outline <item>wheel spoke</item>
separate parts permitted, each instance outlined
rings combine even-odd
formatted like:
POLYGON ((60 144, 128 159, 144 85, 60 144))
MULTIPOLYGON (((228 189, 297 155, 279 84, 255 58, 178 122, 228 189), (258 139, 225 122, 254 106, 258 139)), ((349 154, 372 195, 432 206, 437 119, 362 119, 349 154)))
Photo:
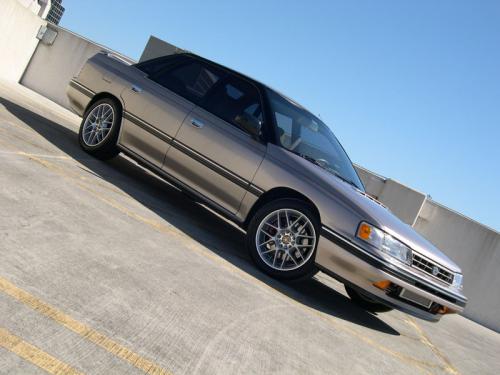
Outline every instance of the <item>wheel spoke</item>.
POLYGON ((295 220, 290 227, 292 228, 297 222, 302 219, 303 215, 301 214, 298 219, 295 220))
POLYGON ((279 230, 279 228, 273 225, 268 222, 266 222, 265 225, 269 226, 276 230, 279 230))
POLYGON ((307 222, 303 224, 302 227, 299 227, 301 228, 297 230, 298 235, 299 234, 303 232, 307 224, 307 222))
POLYGON ((288 255, 285 251, 283 258, 280 268, 283 269, 283 266, 288 256, 288 255))
POLYGON ((92 145, 94 145, 94 141, 96 137, 97 133, 95 130, 92 133, 92 138, 91 138, 89 143, 92 145))
POLYGON ((277 258, 278 250, 276 250, 275 253, 272 265, 273 265, 274 268, 275 264, 277 258))
POLYGON ((298 250, 297 251, 299 254, 302 260, 303 262, 304 260, 304 258, 301 252, 299 251, 301 250, 296 247, 298 246, 294 247, 298 250))
POLYGON ((259 247, 264 245, 270 242, 273 242, 274 240, 274 238, 272 238, 258 245, 259 247))
POLYGON ((263 252, 260 254, 265 254, 275 251, 273 252, 277 252, 279 250, 275 248, 276 249, 271 249, 263 252))
POLYGON ((268 236, 269 237, 273 238, 275 237, 269 234, 269 233, 262 229, 261 228, 261 232, 268 236))
POLYGON ((105 122, 110 122, 110 120, 108 119, 112 118, 113 113, 111 110, 110 113, 106 115, 107 116, 103 118, 102 121, 105 122))

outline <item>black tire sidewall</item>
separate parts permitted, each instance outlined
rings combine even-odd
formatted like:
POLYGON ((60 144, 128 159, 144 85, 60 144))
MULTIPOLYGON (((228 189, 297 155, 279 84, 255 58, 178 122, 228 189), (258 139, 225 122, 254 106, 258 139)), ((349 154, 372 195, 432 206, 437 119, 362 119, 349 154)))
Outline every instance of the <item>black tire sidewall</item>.
POLYGON ((255 263, 262 271, 274 278, 285 280, 291 280, 305 278, 313 276, 317 271, 315 264, 315 260, 319 237, 320 222, 310 205, 297 199, 279 199, 266 204, 257 211, 250 221, 247 231, 246 240, 246 244, 247 250, 255 263), (262 220, 270 213, 276 210, 284 208, 293 209, 299 211, 306 216, 313 224, 316 236, 316 244, 313 253, 306 263, 297 269, 288 271, 281 271, 273 269, 263 261, 258 253, 255 239, 257 230, 262 220))
POLYGON ((114 99, 108 98, 103 98, 96 101, 90 106, 87 109, 84 114, 80 127, 78 135, 79 143, 83 150, 101 159, 108 159, 116 156, 119 152, 117 144, 122 117, 121 109, 114 99), (108 104, 113 108, 114 114, 112 126, 110 132, 104 140, 104 141, 94 146, 87 145, 83 139, 83 130, 86 119, 91 111, 100 104, 108 104))

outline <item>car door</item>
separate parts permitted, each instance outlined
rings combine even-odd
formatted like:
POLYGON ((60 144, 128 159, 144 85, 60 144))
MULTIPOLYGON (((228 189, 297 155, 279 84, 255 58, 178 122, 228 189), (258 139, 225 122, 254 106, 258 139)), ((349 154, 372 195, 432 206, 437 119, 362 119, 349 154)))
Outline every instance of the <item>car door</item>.
POLYGON ((253 117, 262 124, 263 116, 262 98, 258 89, 253 83, 229 72, 224 80, 215 85, 201 104, 193 109, 184 121, 167 154, 163 168, 168 173, 174 176, 229 212, 235 214, 238 210, 244 196, 251 187, 251 182, 265 155, 266 148, 263 143, 238 126, 236 118, 244 113, 253 117))
POLYGON ((185 55, 174 55, 152 60, 135 66, 145 73, 122 92, 122 98, 125 104, 122 127, 119 141, 120 145, 151 163, 155 166, 161 168, 166 154, 175 135, 186 117, 204 95, 203 90, 207 91, 219 78, 213 72, 205 72, 201 66, 185 55), (205 79, 204 86, 197 87, 198 91, 192 91, 188 95, 184 95, 183 87, 191 87, 201 75, 205 79))

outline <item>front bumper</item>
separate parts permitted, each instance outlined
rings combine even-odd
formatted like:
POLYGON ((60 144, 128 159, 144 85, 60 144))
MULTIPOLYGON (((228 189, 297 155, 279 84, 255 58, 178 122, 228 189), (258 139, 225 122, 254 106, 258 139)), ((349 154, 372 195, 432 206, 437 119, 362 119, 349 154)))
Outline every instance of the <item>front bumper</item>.
POLYGON ((315 261, 319 268, 342 282, 351 286, 373 299, 417 317, 430 321, 438 321, 443 315, 442 311, 455 312, 459 313, 463 311, 467 301, 464 296, 419 274, 418 271, 408 270, 391 263, 373 254, 331 229, 323 226, 319 242, 315 261), (432 302, 430 307, 421 306, 403 299, 396 292, 402 288, 432 302), (386 289, 380 289, 372 284, 385 280, 391 282, 391 287, 386 289))

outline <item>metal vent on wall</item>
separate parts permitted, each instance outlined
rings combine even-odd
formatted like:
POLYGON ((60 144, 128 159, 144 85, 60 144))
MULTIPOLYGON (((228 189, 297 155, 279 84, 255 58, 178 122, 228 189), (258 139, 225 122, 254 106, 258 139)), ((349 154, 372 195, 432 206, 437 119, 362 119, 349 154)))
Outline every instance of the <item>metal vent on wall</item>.
POLYGON ((48 25, 41 25, 36 37, 41 41, 41 43, 48 45, 52 45, 54 42, 58 34, 57 30, 56 30, 52 28, 48 25))

